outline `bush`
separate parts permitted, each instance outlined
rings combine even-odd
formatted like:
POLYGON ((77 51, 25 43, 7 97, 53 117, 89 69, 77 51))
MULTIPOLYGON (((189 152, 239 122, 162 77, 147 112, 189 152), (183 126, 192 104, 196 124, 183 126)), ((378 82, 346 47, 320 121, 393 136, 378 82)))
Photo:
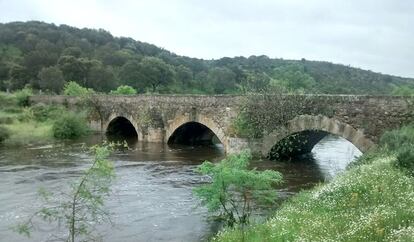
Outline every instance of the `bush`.
POLYGON ((404 145, 397 151, 397 155, 396 166, 401 169, 407 172, 409 175, 414 176, 414 145, 404 145))
POLYGON ((14 96, 16 100, 18 106, 25 107, 29 106, 29 99, 32 94, 33 94, 32 90, 29 88, 23 88, 23 89, 14 93, 14 96))
POLYGON ((82 115, 80 115, 70 112, 68 112, 63 115, 56 120, 53 124, 52 131, 53 131, 53 135, 55 138, 62 139, 71 139, 80 137, 88 133, 88 128, 86 120, 82 115))
POLYGON ((1 143, 10 137, 10 132, 6 127, 2 126, 0 126, 0 143, 1 143))
POLYGON ((71 81, 64 85, 64 94, 70 96, 83 96, 94 93, 93 89, 87 88, 81 86, 77 83, 73 81, 71 81))
POLYGON ((132 87, 127 85, 123 85, 119 86, 116 90, 112 90, 110 93, 110 94, 119 95, 134 95, 138 92, 132 87))
POLYGON ((282 175, 278 172, 270 170, 262 171, 253 170, 249 168, 249 163, 251 159, 251 154, 247 152, 243 152, 237 155, 231 155, 216 164, 206 161, 198 168, 198 172, 204 175, 208 175, 212 179, 212 183, 198 187, 194 189, 195 195, 201 199, 202 203, 206 205, 210 212, 219 212, 221 219, 225 222, 227 226, 232 227, 235 225, 241 225, 242 229, 248 223, 254 207, 260 205, 266 205, 266 209, 270 205, 274 204, 277 195, 273 185, 281 183, 282 179, 282 175))
POLYGON ((51 105, 37 104, 33 106, 32 105, 31 109, 33 116, 33 118, 37 121, 43 122, 47 120, 53 120, 58 118, 62 113, 62 112, 66 112, 62 106, 51 105))
POLYGON ((15 99, 13 95, 7 93, 1 92, 0 93, 0 109, 1 107, 4 111, 5 108, 8 108, 15 105, 15 99))
POLYGON ((410 126, 405 126, 400 129, 386 132, 380 139, 380 144, 388 149, 392 152, 396 154, 397 159, 396 160, 396 166, 411 175, 414 175, 414 125, 408 125, 410 126))
POLYGON ((249 122, 248 118, 244 112, 241 112, 234 120, 232 124, 232 126, 234 129, 235 134, 239 137, 247 138, 248 137, 252 137, 256 138, 261 137, 262 134, 261 134, 260 130, 254 127, 251 122, 249 122))
POLYGON ((409 125, 401 128, 397 130, 388 131, 384 133, 380 139, 380 145, 385 146, 391 150, 398 150, 403 145, 410 145, 408 144, 414 145, 414 125, 409 125))

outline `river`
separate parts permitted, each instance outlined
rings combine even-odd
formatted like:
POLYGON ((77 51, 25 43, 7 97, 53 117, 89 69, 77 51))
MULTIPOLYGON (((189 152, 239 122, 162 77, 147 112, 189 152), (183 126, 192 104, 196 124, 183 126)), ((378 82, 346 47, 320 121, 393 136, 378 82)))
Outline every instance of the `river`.
MULTIPOLYGON (((124 242, 133 241, 198 241, 207 239, 218 230, 218 224, 207 219, 207 210, 198 204, 198 200, 192 196, 192 188, 206 182, 206 178, 194 172, 195 168, 205 160, 217 161, 224 157, 223 150, 220 146, 202 147, 193 147, 177 146, 172 148, 167 145, 154 143, 137 143, 129 150, 117 151, 110 157, 115 163, 116 179, 112 187, 112 192, 105 204, 112 217, 112 225, 102 225, 98 229, 104 241, 124 242)), ((11 226, 22 221, 42 205, 36 193, 40 187, 53 191, 64 191, 72 181, 76 180, 90 164, 91 156, 85 151, 87 147, 100 142, 100 136, 92 136, 75 142, 57 143, 48 145, 10 148, 0 147, 0 241, 47 241, 57 229, 47 224, 40 224, 39 231, 33 233, 30 240, 10 230, 11 226)), ((284 184, 278 187, 279 196, 283 199, 325 180, 329 180, 339 172, 343 171, 350 161, 361 154, 354 146, 344 139, 333 136, 327 136, 315 146, 311 155, 294 162, 282 162, 263 160, 253 162, 253 166, 259 169, 275 169, 284 175, 284 184)))

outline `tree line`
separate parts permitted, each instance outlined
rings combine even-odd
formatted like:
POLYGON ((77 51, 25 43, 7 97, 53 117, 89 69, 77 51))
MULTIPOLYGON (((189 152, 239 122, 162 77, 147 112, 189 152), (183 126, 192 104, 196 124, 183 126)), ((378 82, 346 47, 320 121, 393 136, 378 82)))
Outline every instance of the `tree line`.
POLYGON ((403 78, 336 64, 316 61, 275 59, 264 56, 237 57, 231 58, 226 57, 216 60, 206 60, 181 56, 153 45, 125 37, 115 37, 103 29, 81 29, 65 25, 56 25, 35 21, 0 24, 0 89, 13 91, 29 85, 33 89, 53 93, 61 93, 66 82, 73 81, 84 87, 100 92, 109 92, 123 85, 131 86, 139 93, 179 93, 202 94, 235 94, 276 89, 288 92, 318 93, 365 94, 389 94, 397 88, 412 89, 414 85, 413 79, 403 78))

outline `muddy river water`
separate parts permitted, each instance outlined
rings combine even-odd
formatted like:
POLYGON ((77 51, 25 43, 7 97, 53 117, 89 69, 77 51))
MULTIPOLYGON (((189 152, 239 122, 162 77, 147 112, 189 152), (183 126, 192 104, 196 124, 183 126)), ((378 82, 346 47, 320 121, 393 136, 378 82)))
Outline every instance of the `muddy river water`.
MULTIPOLYGON (((116 179, 112 187, 112 193, 105 203, 111 214, 113 225, 101 225, 98 229, 104 241, 126 242, 131 241, 198 241, 207 239, 218 230, 218 224, 207 219, 207 210, 198 204, 198 200, 191 194, 194 187, 206 182, 206 178, 196 173, 195 168, 205 160, 217 161, 224 157, 223 150, 220 146, 203 146, 199 147, 183 146, 170 147, 164 144, 150 143, 136 143, 128 150, 114 152, 111 158, 115 163, 116 179)), ((22 221, 41 205, 36 191, 41 187, 54 191, 66 190, 71 182, 79 178, 83 171, 90 166, 91 157, 84 148, 100 141, 100 136, 93 136, 70 143, 58 143, 47 145, 10 148, 0 147, 0 241, 47 241, 56 229, 42 224, 29 240, 9 229, 12 225, 22 221)), ((343 171, 349 162, 361 153, 346 140, 332 136, 327 136, 317 144, 310 155, 293 162, 281 162, 265 160, 254 161, 252 165, 260 169, 272 169, 282 172, 285 183, 278 188, 280 198, 285 198, 303 189, 309 188, 322 181, 331 179, 337 173, 343 171)))

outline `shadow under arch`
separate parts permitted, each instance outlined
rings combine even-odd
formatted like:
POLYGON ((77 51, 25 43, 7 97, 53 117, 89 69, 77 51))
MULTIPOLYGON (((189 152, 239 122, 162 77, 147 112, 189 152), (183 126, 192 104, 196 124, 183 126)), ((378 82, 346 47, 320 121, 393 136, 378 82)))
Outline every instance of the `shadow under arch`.
POLYGON ((310 115, 300 115, 291 120, 285 125, 272 132, 264 138, 264 146, 262 152, 263 155, 270 158, 285 157, 290 157, 299 155, 309 153, 317 143, 327 135, 330 134, 336 135, 347 140, 363 153, 375 145, 369 138, 368 139, 362 130, 357 130, 350 125, 342 122, 336 119, 320 115, 316 116, 310 115))
POLYGON ((197 124, 204 126, 210 130, 215 135, 219 142, 219 143, 223 144, 225 150, 226 150, 227 140, 226 136, 221 126, 217 122, 203 114, 198 114, 194 116, 187 114, 178 114, 173 119, 168 121, 168 125, 166 125, 166 129, 165 142, 171 144, 173 139, 170 139, 176 131, 181 127, 185 127, 184 125, 188 124, 192 125, 197 124))
POLYGON ((126 118, 122 116, 117 116, 111 120, 107 126, 106 133, 107 138, 112 141, 119 140, 128 140, 126 141, 138 140, 138 134, 135 127, 134 126, 129 119, 126 118))
POLYGON ((174 131, 170 136, 167 141, 168 145, 178 144, 181 145, 192 145, 190 146, 199 145, 212 145, 222 143, 215 133, 211 129, 205 125, 201 123, 193 121, 191 121, 183 124, 178 127, 174 131))

